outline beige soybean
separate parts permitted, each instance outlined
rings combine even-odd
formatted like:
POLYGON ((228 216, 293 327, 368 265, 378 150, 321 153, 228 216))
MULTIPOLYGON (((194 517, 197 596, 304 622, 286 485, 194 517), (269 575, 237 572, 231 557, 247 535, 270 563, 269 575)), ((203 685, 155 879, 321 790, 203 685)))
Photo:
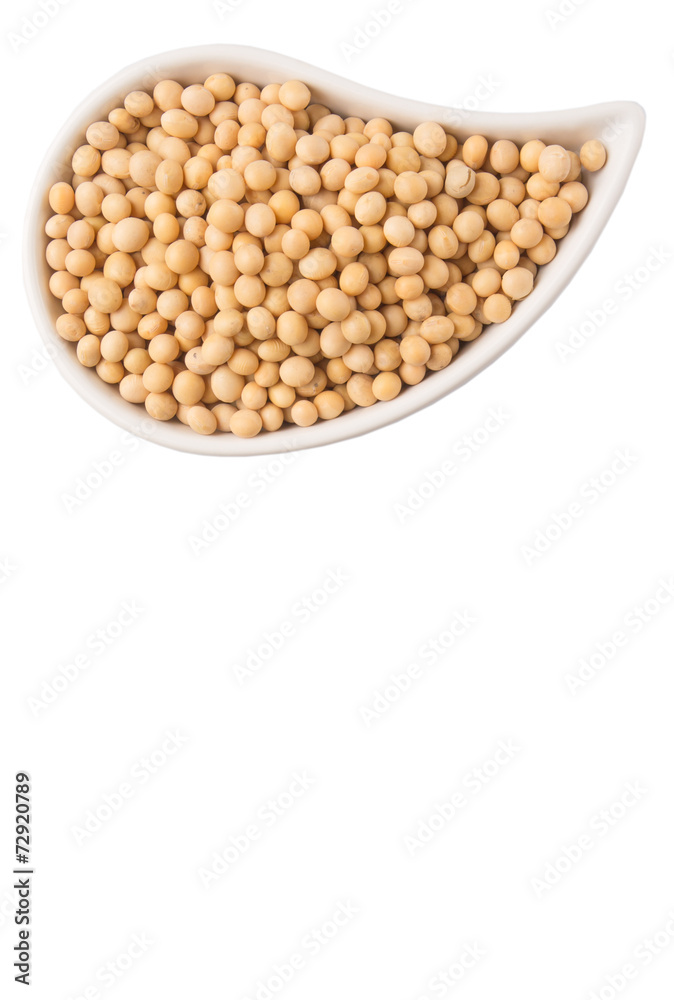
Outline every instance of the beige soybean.
POLYGON ((122 304, 123 298, 122 291, 119 285, 110 278, 102 277, 93 282, 88 288, 87 292, 90 304, 96 309, 101 312, 108 313, 112 313, 119 309, 122 304))
POLYGON ((101 361, 101 342, 99 338, 93 334, 86 334, 77 341, 77 346, 76 351, 78 360, 86 367, 93 368, 101 361))
POLYGON ((606 150, 601 141, 594 139, 584 143, 580 150, 579 156, 582 167, 590 172, 594 172, 602 168, 606 162, 607 156, 606 150))
POLYGON ((333 419, 341 415, 344 409, 344 400, 338 393, 333 390, 326 390, 314 397, 313 402, 319 418, 324 420, 333 419))
POLYGON ((65 215, 70 213, 75 204, 75 193, 72 187, 69 183, 61 181, 56 183, 50 188, 48 197, 50 206, 55 213, 65 215))
POLYGON ((528 249, 537 245, 543 237, 543 229, 541 223, 534 219, 525 219, 518 220, 512 228, 510 232, 512 242, 518 247, 524 249, 528 249))
POLYGON ((500 279, 503 292, 512 300, 519 300, 529 295, 533 288, 534 278, 533 274, 528 270, 523 267, 515 267, 505 272, 500 279))
POLYGON ((587 203, 589 198, 589 194, 586 187, 581 183, 576 181, 563 184, 559 191, 559 198, 566 201, 570 206, 573 214, 577 213, 583 210, 587 203))
POLYGON ((112 235, 112 242, 117 250, 129 253, 140 251, 148 241, 150 234, 149 226, 143 219, 135 218, 125 218, 116 223, 112 235))
POLYGON ((443 126, 435 122, 426 122, 419 125, 415 130, 413 136, 414 144, 418 152, 423 156, 435 158, 441 156, 446 149, 448 138, 443 126))
POLYGON ((390 401, 400 394, 402 386, 402 381, 398 374, 392 371, 388 372, 384 371, 376 375, 372 382, 372 393, 377 400, 382 401, 390 401))
POLYGON ((262 429, 262 418, 258 412, 254 410, 240 409, 230 417, 229 426, 230 431, 237 436, 244 438, 251 438, 257 435, 262 429))
POLYGON ((282 362, 280 366, 279 372, 281 380, 287 385, 296 388, 305 385, 310 381, 314 374, 314 366, 310 359, 294 356, 282 362))
POLYGON ((555 182, 560 182, 566 179, 571 166, 571 162, 569 154, 563 146, 559 145, 548 145, 540 153, 538 160, 538 170, 546 181, 555 182))
POLYGON ((476 180, 475 172, 464 162, 459 160, 452 160, 447 166, 446 173, 445 192, 455 198, 464 198, 471 194, 475 186, 476 180))
POLYGON ((511 303, 507 296, 501 293, 495 293, 485 298, 482 308, 483 313, 486 320, 491 323, 501 323, 510 317, 512 307, 511 303))

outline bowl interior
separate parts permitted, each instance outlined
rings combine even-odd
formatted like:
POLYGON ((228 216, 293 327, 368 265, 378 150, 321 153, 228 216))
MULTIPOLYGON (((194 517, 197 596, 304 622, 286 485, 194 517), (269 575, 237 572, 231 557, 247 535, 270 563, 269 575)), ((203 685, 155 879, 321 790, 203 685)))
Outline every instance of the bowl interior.
POLYGON ((278 453, 322 445, 363 434, 400 419, 442 398, 492 363, 534 323, 564 289, 597 240, 625 186, 643 137, 645 115, 638 103, 620 102, 546 113, 504 114, 458 112, 438 104, 414 101, 376 91, 286 56, 244 46, 209 45, 163 53, 127 67, 99 87, 74 111, 53 142, 36 177, 26 221, 24 244, 24 266, 28 295, 38 328, 63 376, 88 403, 119 426, 143 438, 178 450, 205 455, 245 455, 278 453), (367 408, 357 408, 332 421, 325 421, 308 428, 289 427, 248 440, 222 433, 204 438, 176 420, 164 423, 149 419, 143 408, 123 401, 116 387, 107 385, 77 361, 73 345, 64 343, 56 332, 54 323, 61 310, 48 288, 50 270, 43 256, 47 240, 43 229, 50 212, 46 194, 52 183, 70 176, 70 156, 83 141, 87 125, 119 106, 125 94, 134 89, 152 90, 158 79, 171 78, 186 84, 204 80, 210 73, 226 71, 236 78, 263 84, 299 77, 311 87, 313 99, 340 113, 368 118, 382 115, 400 129, 413 129, 424 120, 440 120, 460 141, 473 134, 483 134, 489 139, 510 138, 520 143, 534 137, 578 149, 588 138, 602 138, 610 154, 603 170, 585 177, 591 199, 586 209, 575 218, 569 234, 560 241, 555 259, 539 271, 533 292, 518 304, 504 324, 488 326, 478 339, 464 345, 447 369, 428 375, 420 385, 406 388, 396 399, 367 408))

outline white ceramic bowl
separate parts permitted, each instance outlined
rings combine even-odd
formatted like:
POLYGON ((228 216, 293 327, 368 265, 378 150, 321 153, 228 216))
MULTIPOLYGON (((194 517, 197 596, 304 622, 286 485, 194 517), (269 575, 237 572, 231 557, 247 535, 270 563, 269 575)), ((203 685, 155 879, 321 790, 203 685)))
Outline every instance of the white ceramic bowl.
POLYGON ((244 46, 208 45, 165 52, 127 67, 92 92, 71 115, 52 144, 37 175, 26 220, 24 259, 27 290, 37 326, 62 375, 90 405, 121 427, 144 438, 178 450, 205 455, 257 455, 314 447, 361 435, 398 420, 434 402, 461 386, 502 355, 543 314, 567 285, 593 247, 623 191, 640 146, 645 124, 644 110, 634 102, 617 102, 547 113, 459 113, 441 104, 424 103, 379 92, 284 55, 244 46), (345 114, 367 118, 383 115, 402 129, 413 129, 424 120, 442 121, 460 140, 472 134, 523 141, 536 138, 578 149, 587 138, 605 138, 609 151, 607 164, 600 172, 586 176, 591 198, 587 208, 576 217, 554 260, 540 270, 532 294, 518 303, 507 323, 487 327, 479 338, 462 346, 456 359, 445 370, 428 375, 420 385, 406 388, 395 400, 353 410, 331 421, 320 422, 309 428, 289 427, 251 439, 240 439, 230 434, 198 435, 177 420, 165 423, 149 420, 143 408, 124 401, 116 388, 103 383, 94 372, 79 365, 73 346, 60 340, 54 325, 60 309, 47 288, 50 271, 44 257, 44 225, 49 213, 47 192, 52 183, 68 176, 70 155, 84 140, 85 127, 119 105, 126 93, 137 88, 151 90, 157 80, 170 77, 186 84, 201 81, 218 70, 263 85, 297 77, 310 85, 314 100, 345 114))

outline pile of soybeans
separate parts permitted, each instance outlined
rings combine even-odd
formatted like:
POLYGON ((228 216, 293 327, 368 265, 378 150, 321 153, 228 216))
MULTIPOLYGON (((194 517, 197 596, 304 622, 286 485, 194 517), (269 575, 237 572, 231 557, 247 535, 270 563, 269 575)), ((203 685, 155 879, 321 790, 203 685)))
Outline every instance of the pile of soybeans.
POLYGON ((72 158, 72 177, 50 187, 46 258, 52 270, 50 289, 64 310, 55 323, 59 336, 73 344, 79 361, 157 420, 179 419, 197 433, 231 432, 241 437, 333 419, 350 410, 388 400, 450 364, 464 342, 476 339, 487 325, 507 321, 516 302, 530 294, 539 267, 551 262, 574 217, 589 201, 581 172, 601 169, 607 157, 602 143, 591 139, 577 153, 536 139, 524 143, 473 135, 460 144, 440 123, 424 122, 414 132, 396 131, 390 121, 341 116, 312 101, 310 89, 298 80, 262 87, 219 73, 190 86, 163 79, 151 94, 135 90, 102 121, 93 122, 72 158))

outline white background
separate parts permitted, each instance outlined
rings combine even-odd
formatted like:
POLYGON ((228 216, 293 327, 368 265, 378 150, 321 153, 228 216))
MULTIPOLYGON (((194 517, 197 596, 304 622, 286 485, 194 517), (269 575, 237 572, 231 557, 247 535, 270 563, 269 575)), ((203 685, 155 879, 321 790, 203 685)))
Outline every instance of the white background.
POLYGON ((31 772, 34 798, 33 995, 40 1000, 82 997, 265 999, 261 985, 298 953, 305 963, 275 995, 291 1000, 477 998, 671 1000, 674 975, 674 896, 671 693, 672 598, 657 582, 672 579, 672 334, 671 95, 674 84, 673 18, 657 1, 567 4, 553 25, 561 0, 462 5, 406 0, 387 28, 353 59, 341 49, 383 4, 241 1, 219 15, 208 3, 72 0, 18 49, 11 39, 39 9, 35 0, 13 1, 1 14, 3 145, 1 198, 3 471, 0 599, 4 628, 0 977, 18 997, 24 988, 12 983, 12 802, 14 772, 31 772), (482 77, 493 82, 483 110, 544 110, 617 99, 639 100, 649 116, 645 143, 627 190, 597 247, 555 306, 505 357, 456 394, 396 426, 341 445, 299 454, 282 469, 273 460, 199 459, 130 440, 81 402, 49 363, 38 373, 40 344, 23 291, 20 261, 21 227, 33 174, 59 125, 84 94, 125 64, 165 49, 220 40, 277 49, 386 91, 452 106, 473 105, 482 77), (198 557, 188 539, 241 491, 251 506, 198 557), (207 889, 198 873, 253 823, 262 835, 207 889), (240 683, 233 668, 289 620, 294 632, 255 675, 240 683), (370 726, 361 710, 416 661, 424 673, 370 726), (123 456, 113 474, 69 513, 63 498, 115 450, 123 456), (627 643, 572 694, 568 678, 619 629, 627 643), (144 610, 99 656, 87 642, 132 600, 144 610), (422 659, 421 647, 466 612, 474 623, 434 664, 422 659), (458 470, 409 517, 398 509, 448 457, 458 470), (314 782, 271 827, 258 809, 293 788, 293 772, 306 772, 314 782), (61 669, 88 650, 91 662, 46 708, 34 707, 61 669), (540 556, 525 551, 575 500, 583 512, 540 556), (91 836, 76 832, 125 781, 132 796, 91 836), (292 609, 321 588, 330 571, 348 578, 305 622, 292 609), (593 502, 585 484, 609 469, 618 451, 629 453, 629 467, 593 502), (322 947, 306 944, 340 906, 359 911, 322 947), (475 794, 470 774, 491 759, 502 741, 516 749, 475 794), (592 335, 564 361, 558 349, 582 323, 592 335), (432 820, 437 807, 462 789, 463 803, 452 820, 432 820), (438 830, 416 851, 404 840, 428 820, 438 830), (497 433, 480 432, 491 407, 508 415, 497 433), (578 863, 558 862, 584 835, 589 845, 578 863), (483 445, 466 460, 457 449, 466 434, 483 445), (456 967, 468 945, 482 954, 471 969, 456 967), (643 790, 627 807, 618 804, 629 782, 643 790), (181 734, 175 754, 161 756, 167 733, 181 734), (620 293, 626 275, 637 275, 638 291, 620 293), (614 316, 601 315, 607 297, 620 302, 614 316), (143 758, 160 763, 148 781, 143 758), (433 977, 449 967, 450 988, 433 977), (151 943, 131 951, 133 934, 151 943))

